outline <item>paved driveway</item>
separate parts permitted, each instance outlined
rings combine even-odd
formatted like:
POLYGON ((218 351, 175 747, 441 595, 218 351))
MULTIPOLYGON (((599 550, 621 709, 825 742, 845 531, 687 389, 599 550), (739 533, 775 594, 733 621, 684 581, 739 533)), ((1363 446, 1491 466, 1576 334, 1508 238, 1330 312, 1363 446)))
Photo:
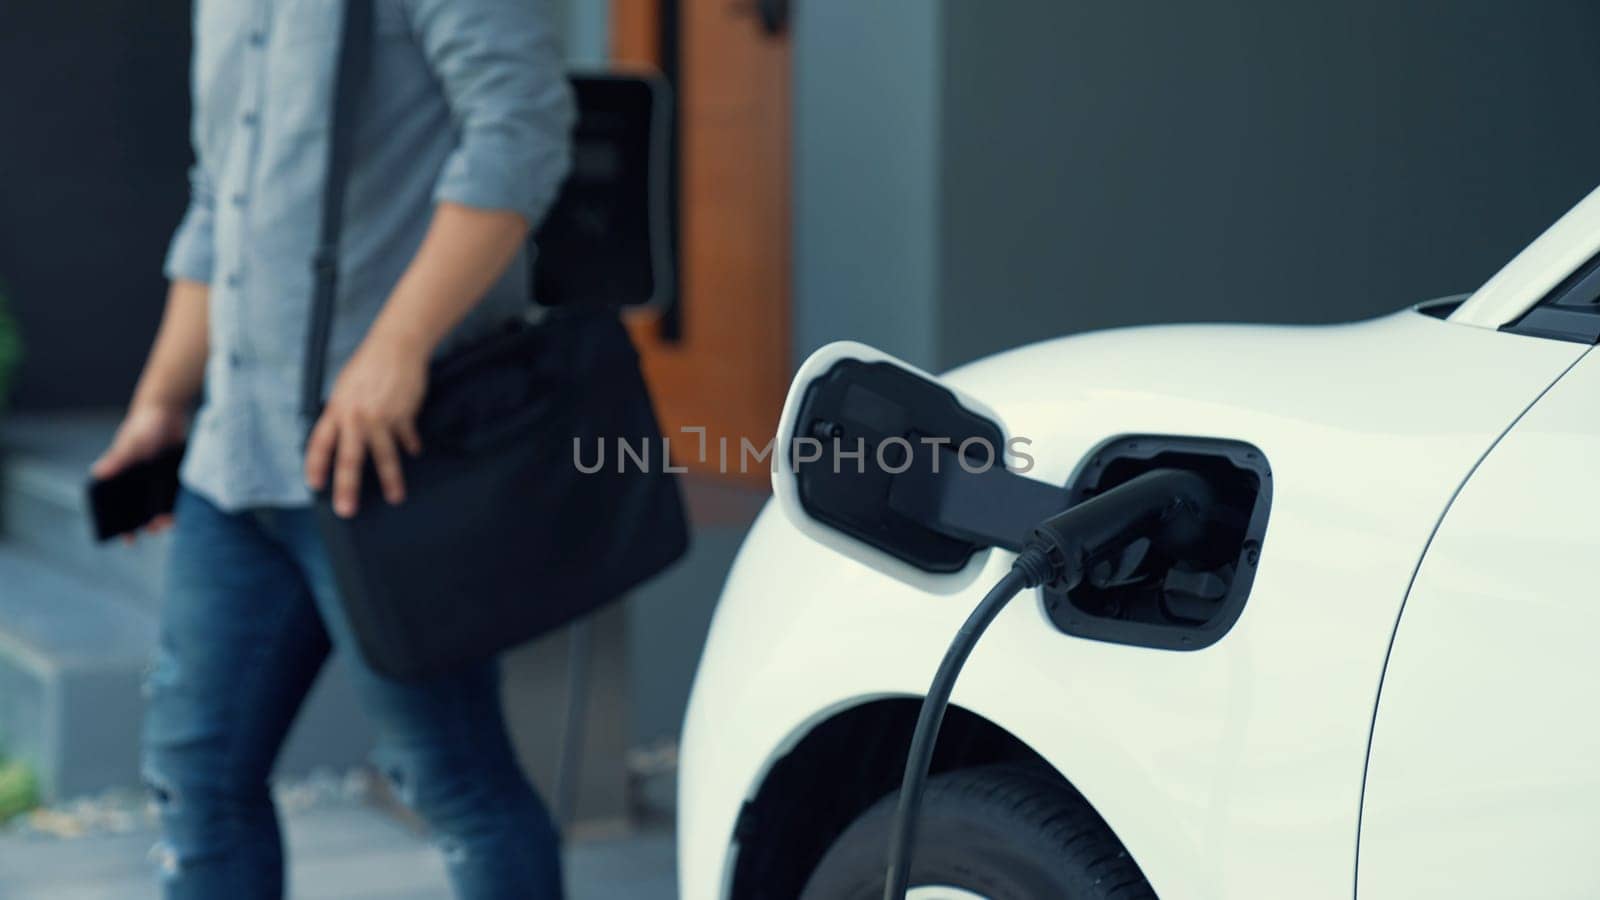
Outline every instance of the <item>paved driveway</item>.
MULTIPOLYGON (((400 824, 367 806, 347 804, 320 806, 287 817, 292 900, 449 900, 441 859, 428 844, 400 824)), ((159 895, 147 854, 156 837, 143 823, 132 831, 66 838, 26 833, 0 834, 0 900, 155 900, 159 895)), ((569 900, 672 900, 676 895, 672 836, 658 831, 643 834, 576 841, 565 854, 569 900)))

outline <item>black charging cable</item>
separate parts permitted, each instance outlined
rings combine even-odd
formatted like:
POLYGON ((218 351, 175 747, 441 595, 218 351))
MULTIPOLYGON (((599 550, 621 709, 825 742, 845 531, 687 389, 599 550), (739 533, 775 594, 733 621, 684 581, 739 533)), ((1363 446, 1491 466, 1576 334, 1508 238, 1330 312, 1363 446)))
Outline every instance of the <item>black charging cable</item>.
POLYGON ((1005 605, 1023 590, 1041 585, 1050 571, 1043 549, 1030 547, 1017 557, 1012 569, 992 588, 967 619, 946 652, 921 707, 906 765, 892 831, 885 894, 886 900, 902 900, 908 887, 912 849, 915 845, 917 822, 935 743, 958 674, 982 634, 1005 605))
POLYGON ((919 814, 936 740, 958 675, 983 633, 1012 598, 1024 590, 1046 584, 1065 591, 1077 586, 1090 568, 1141 537, 1173 550, 1196 542, 1203 534, 1212 494, 1204 479, 1190 471, 1156 468, 1047 518, 1032 531, 1008 573, 995 584, 969 616, 949 646, 923 701, 911 742, 892 831, 884 900, 904 900, 908 885, 919 814))

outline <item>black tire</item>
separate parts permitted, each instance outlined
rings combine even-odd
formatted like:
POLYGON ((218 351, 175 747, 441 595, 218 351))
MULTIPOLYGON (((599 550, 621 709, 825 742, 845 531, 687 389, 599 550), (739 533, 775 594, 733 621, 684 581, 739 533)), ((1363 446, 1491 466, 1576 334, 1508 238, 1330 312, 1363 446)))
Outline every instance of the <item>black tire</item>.
MULTIPOLYGON (((932 778, 927 785, 911 872, 911 887, 937 885, 959 888, 993 900, 1135 900, 1155 897, 1139 869, 1112 832, 1079 794, 1050 774, 1013 764, 954 771, 932 778)), ((888 843, 898 790, 864 812, 832 844, 807 882, 800 900, 880 900, 883 893, 888 843)))

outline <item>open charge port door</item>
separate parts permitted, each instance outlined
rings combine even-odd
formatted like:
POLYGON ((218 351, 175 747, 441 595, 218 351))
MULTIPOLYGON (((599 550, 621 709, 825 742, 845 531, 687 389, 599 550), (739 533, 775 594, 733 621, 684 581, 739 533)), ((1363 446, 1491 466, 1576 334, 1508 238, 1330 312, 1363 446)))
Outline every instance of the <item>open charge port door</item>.
POLYGON ((1085 638, 1173 650, 1199 649, 1217 641, 1236 621, 1249 592, 1267 526, 1272 472, 1262 451, 1244 442, 1191 436, 1135 435, 1110 439, 1089 455, 1067 486, 1035 479, 1007 467, 1008 430, 991 409, 932 375, 865 345, 841 342, 819 349, 797 373, 780 420, 774 498, 791 524, 826 546, 931 593, 955 593, 974 583, 993 548, 1021 552, 1044 522, 1103 494, 1112 505, 1085 505, 1076 528, 1117 516, 1122 504, 1148 502, 1147 492, 1173 489, 1173 475, 1192 485, 1197 475, 1206 493, 1197 534, 1178 540, 1138 514, 1112 531, 1080 534, 1071 576, 1042 589, 1049 620, 1062 631, 1085 638))
POLYGON ((1250 590, 1266 530, 1271 494, 1271 470, 1262 452, 1247 443, 1215 439, 1149 435, 1119 438, 1095 450, 1067 486, 1072 503, 1080 502, 1156 468, 1189 470, 1203 477, 1216 496, 1203 539, 1174 557, 1142 540, 1130 544, 1115 558, 1095 561, 1083 582, 1069 592, 1043 591, 1044 606, 1052 622, 1065 633, 1098 640, 1173 650, 1191 650, 1209 646, 1225 634, 1239 617, 1250 590))

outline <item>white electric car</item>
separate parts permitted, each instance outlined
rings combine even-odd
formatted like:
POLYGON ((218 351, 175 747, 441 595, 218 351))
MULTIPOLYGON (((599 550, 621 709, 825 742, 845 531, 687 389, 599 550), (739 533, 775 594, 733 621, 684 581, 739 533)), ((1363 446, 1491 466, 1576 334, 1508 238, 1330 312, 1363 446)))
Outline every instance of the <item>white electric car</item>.
MULTIPOLYGON (((1027 591, 1000 613, 959 676, 933 764, 911 879, 913 899, 986 898, 1546 898, 1600 897, 1600 353, 1600 190, 1579 204, 1475 293, 1353 324, 1321 327, 1197 326, 1138 328, 1049 341, 984 359, 936 379, 966 409, 1027 442, 1031 478, 1089 497, 1156 465, 1200 472, 1218 495, 1212 539, 1194 553, 1117 558, 1077 591, 1027 591)), ((919 703, 954 633, 1014 556, 996 547, 918 565, 875 549, 808 510, 780 441, 774 497, 744 543, 720 601, 685 726, 680 787, 680 881, 684 900, 880 897, 890 817, 919 703)), ((876 359, 872 350, 845 344, 824 350, 801 370, 784 415, 784 436, 805 434, 807 384, 841 359, 876 359)))

